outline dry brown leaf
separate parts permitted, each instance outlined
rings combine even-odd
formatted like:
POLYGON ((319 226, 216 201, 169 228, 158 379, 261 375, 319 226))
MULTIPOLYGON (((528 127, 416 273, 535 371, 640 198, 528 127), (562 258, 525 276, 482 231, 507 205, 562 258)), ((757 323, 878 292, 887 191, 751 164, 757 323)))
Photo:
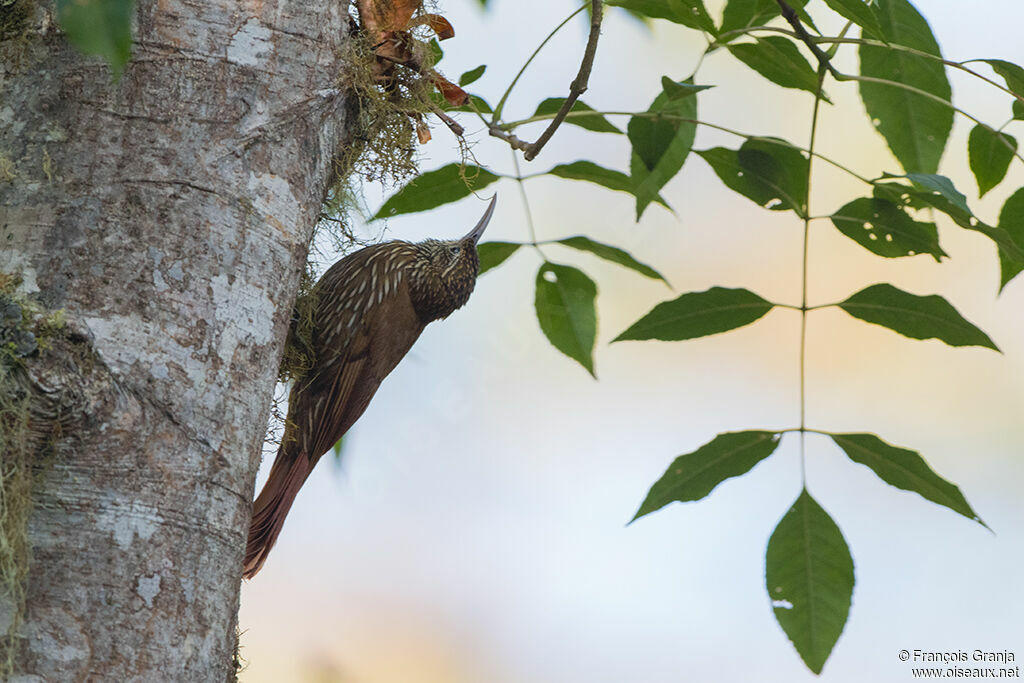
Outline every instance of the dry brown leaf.
POLYGON ((449 81, 436 71, 430 70, 429 75, 431 81, 446 100, 453 106, 462 106, 468 102, 469 96, 461 87, 449 81))
POLYGON ((420 144, 425 144, 431 140, 431 134, 429 128, 422 119, 417 119, 415 124, 417 136, 420 144))
POLYGON ((408 28, 410 28, 421 25, 427 25, 437 36, 438 40, 445 40, 454 37, 455 33, 454 29, 450 22, 442 16, 437 14, 425 14, 414 19, 409 23, 408 28))
POLYGON ((362 29, 372 34, 390 31, 401 31, 408 27, 413 15, 421 7, 421 0, 356 0, 362 29))

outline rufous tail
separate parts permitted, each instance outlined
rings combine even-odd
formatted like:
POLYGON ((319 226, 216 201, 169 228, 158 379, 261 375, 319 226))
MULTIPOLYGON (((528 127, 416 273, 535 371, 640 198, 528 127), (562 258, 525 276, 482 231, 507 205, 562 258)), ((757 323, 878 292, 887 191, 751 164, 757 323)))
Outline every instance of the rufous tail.
POLYGON ((312 470, 312 464, 304 452, 288 454, 283 447, 274 462, 268 479, 253 505, 253 514, 250 526, 243 569, 243 578, 250 579, 259 572, 283 527, 284 521, 299 490, 312 470))

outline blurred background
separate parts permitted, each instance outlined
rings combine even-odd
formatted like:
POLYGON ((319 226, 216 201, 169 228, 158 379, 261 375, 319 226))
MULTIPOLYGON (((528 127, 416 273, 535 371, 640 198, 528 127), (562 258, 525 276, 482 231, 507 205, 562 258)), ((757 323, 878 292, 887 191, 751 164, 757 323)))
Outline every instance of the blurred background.
MULTIPOLYGON (((582 234, 622 247, 665 274, 674 289, 574 250, 547 247, 548 258, 580 267, 598 283, 597 381, 544 340, 532 309, 538 255, 527 248, 481 278, 468 306, 427 330, 347 437, 341 466, 326 456, 301 493, 265 569, 241 589, 243 683, 291 681, 362 683, 793 682, 815 680, 778 626, 764 588, 764 553, 770 533, 801 490, 797 438, 789 434, 772 457, 697 503, 673 504, 626 527, 648 489, 676 455, 692 451, 720 432, 798 424, 798 313, 781 309, 738 331, 692 341, 607 343, 658 302, 713 286, 746 287, 769 299, 799 304, 802 223, 790 212, 769 212, 725 188, 695 154, 663 192, 677 216, 653 204, 637 225, 631 196, 552 177, 525 181, 539 239, 582 234)), ((848 623, 819 680, 830 682, 909 681, 911 665, 898 661, 898 650, 1009 650, 1024 659, 1024 276, 997 297, 999 266, 992 242, 939 218, 940 238, 951 259, 937 265, 929 256, 889 260, 874 256, 822 221, 811 223, 809 304, 830 303, 879 281, 919 294, 940 293, 995 340, 1004 353, 910 340, 832 309, 811 313, 808 334, 808 426, 825 430, 873 432, 895 445, 919 451, 939 474, 956 483, 994 533, 918 496, 889 487, 863 466, 852 463, 825 437, 807 436, 808 489, 840 526, 854 557, 857 581, 848 623)), ((645 26, 617 9, 608 12, 586 103, 598 109, 643 111, 660 89, 660 76, 686 78, 706 44, 698 33, 662 21, 645 26)), ((537 43, 577 5, 571 2, 494 1, 484 13, 476 0, 444 0, 439 8, 456 26, 440 69, 451 78, 484 62, 487 74, 469 89, 494 103, 537 43)), ((769 84, 723 51, 708 56, 700 70, 700 118, 751 133, 776 135, 806 146, 813 97, 769 84)), ((948 59, 994 57, 1023 62, 1024 5, 1017 0, 919 0, 948 59)), ((865 116, 854 84, 828 84, 817 149, 870 177, 900 169, 865 116)), ((582 15, 561 32, 524 75, 505 112, 509 120, 528 117, 542 98, 565 95, 577 68, 588 28, 582 15)), ((460 237, 477 220, 485 204, 473 198, 434 211, 358 226, 363 238, 460 237)), ((583 158, 628 171, 628 140, 564 126, 524 174, 583 158)), ((953 178, 979 216, 993 224, 1006 197, 1024 184, 1021 163, 981 202, 966 160, 967 120, 958 116, 940 171, 953 178)), ((1009 99, 998 90, 952 71, 954 100, 996 128, 1010 116, 1009 99)), ((484 240, 527 241, 524 206, 514 181, 500 181, 498 209, 484 240)), ((817 163, 810 212, 826 215, 865 191, 855 181, 817 163)), ((512 174, 509 148, 487 137, 474 116, 460 115, 480 164, 512 174)), ((421 148, 423 171, 459 160, 450 131, 436 123, 433 140, 421 148)), ((700 127, 695 147, 738 146, 742 140, 700 127)), ((820 1, 807 5, 823 31, 839 30, 820 1)), ((374 211, 391 191, 367 186, 366 205, 374 211)), ((855 50, 848 46, 836 58, 841 69, 856 70, 855 50)), ((1019 121, 1005 130, 1024 140, 1019 121)), ((723 3, 705 0, 716 18, 723 3)))

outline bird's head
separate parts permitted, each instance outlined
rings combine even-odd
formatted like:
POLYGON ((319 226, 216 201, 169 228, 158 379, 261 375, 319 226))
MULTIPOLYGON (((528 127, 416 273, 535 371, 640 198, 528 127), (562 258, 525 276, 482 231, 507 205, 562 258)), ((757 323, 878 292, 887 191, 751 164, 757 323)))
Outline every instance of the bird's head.
POLYGON ((496 200, 496 194, 491 200, 484 214, 474 228, 464 237, 453 240, 427 240, 416 245, 418 254, 417 282, 413 282, 414 298, 420 299, 416 306, 422 317, 432 320, 446 317, 466 303, 474 288, 479 269, 479 260, 477 244, 494 211, 496 200))

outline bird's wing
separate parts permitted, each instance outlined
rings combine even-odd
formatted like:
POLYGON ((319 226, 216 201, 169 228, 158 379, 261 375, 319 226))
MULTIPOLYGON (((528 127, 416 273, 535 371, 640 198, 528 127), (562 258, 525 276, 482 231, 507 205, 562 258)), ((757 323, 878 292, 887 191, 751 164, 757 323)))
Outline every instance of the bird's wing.
POLYGON ((303 409, 295 411, 296 416, 305 413, 307 425, 297 424, 308 455, 314 462, 334 445, 363 413, 382 381, 406 354, 424 328, 413 308, 405 280, 396 287, 390 288, 388 294, 373 304, 355 324, 351 333, 339 335, 332 340, 330 334, 324 337, 325 347, 320 350, 325 362, 318 362, 318 372, 300 387, 296 403, 303 409))

